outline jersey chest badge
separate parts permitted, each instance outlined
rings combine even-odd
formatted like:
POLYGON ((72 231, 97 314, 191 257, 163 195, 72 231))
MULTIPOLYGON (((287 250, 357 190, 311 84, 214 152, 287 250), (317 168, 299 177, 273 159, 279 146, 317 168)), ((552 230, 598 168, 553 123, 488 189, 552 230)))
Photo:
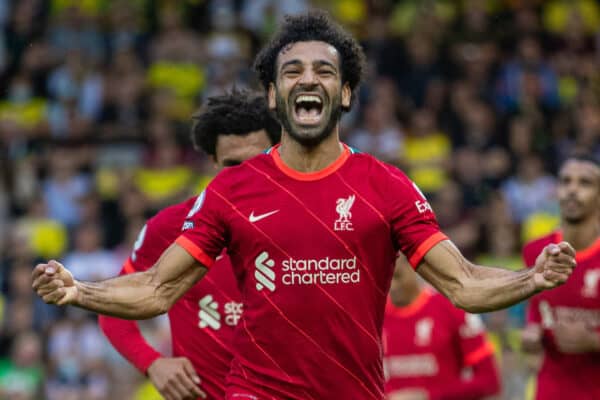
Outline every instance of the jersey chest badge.
POLYGON ((354 230, 352 222, 352 214, 351 209, 354 203, 355 199, 355 195, 351 195, 346 198, 340 198, 336 200, 336 207, 335 209, 338 214, 338 218, 334 222, 334 231, 352 231, 354 230))

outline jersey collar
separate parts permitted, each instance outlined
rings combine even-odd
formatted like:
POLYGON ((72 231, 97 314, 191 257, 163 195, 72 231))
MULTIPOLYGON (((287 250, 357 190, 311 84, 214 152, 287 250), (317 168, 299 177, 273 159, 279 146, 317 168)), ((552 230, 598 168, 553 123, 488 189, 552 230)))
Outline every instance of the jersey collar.
POLYGON ((339 170, 353 152, 346 144, 342 143, 343 150, 339 157, 332 163, 326 167, 318 171, 312 172, 301 172, 291 168, 284 163, 280 156, 279 151, 280 144, 277 144, 268 151, 276 165, 284 174, 294 179, 302 181, 315 181, 326 177, 339 170))

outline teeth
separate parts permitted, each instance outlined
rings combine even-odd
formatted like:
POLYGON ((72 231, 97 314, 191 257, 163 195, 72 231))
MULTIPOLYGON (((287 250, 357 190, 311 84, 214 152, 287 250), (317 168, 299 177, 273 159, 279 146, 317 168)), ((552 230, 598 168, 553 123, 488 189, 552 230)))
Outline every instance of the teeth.
POLYGON ((321 104, 321 100, 318 96, 310 95, 301 95, 297 97, 295 102, 297 104, 301 102, 314 102, 320 104, 321 104))

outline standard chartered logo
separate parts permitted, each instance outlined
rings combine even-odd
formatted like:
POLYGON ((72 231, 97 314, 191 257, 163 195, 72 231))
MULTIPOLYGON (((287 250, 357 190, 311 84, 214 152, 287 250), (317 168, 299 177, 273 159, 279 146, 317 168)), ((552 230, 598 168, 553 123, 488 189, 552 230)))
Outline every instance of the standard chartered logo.
MULTIPOLYGON (((287 286, 296 285, 321 285, 344 284, 356 284, 360 282, 361 278, 361 272, 357 265, 356 257, 344 259, 326 257, 319 259, 296 259, 292 258, 284 259, 281 263, 280 283, 287 286)), ((267 289, 273 292, 276 287, 276 274, 274 270, 275 262, 265 250, 255 259, 255 277, 257 282, 256 286, 257 290, 267 289)))
POLYGON ((269 254, 264 250, 255 260, 255 278, 257 282, 256 288, 259 292, 265 288, 272 292, 275 290, 275 286, 274 282, 275 278, 275 273, 272 268, 274 267, 275 263, 272 259, 269 258, 269 254))
POLYGON ((199 324, 200 328, 204 328, 209 327, 215 330, 220 329, 221 325, 220 321, 221 317, 217 310, 218 306, 218 302, 214 301, 212 295, 209 294, 200 299, 199 304, 200 310, 198 315, 200 320, 199 324))

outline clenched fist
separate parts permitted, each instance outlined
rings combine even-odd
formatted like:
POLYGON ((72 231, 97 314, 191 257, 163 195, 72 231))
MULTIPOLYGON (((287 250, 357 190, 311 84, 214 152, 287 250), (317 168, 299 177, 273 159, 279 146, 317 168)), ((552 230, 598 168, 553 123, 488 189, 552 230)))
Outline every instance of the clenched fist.
POLYGON ((551 289, 566 282, 576 265, 575 256, 575 251, 569 243, 565 242, 557 244, 551 244, 545 247, 536 260, 534 268, 534 280, 537 290, 551 289))
POLYGON ((45 264, 38 264, 32 272, 33 288, 40 297, 48 304, 55 304, 60 306, 74 303, 77 297, 77 287, 74 279, 71 273, 61 264, 56 261, 52 260, 45 264))

